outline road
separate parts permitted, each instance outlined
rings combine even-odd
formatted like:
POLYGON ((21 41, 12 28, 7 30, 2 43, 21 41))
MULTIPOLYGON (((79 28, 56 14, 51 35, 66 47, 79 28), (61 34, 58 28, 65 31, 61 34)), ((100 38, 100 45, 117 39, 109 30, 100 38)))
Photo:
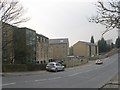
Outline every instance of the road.
POLYGON ((61 71, 56 73, 57 72, 48 72, 46 71, 42 72, 39 74, 24 75, 20 76, 8 76, 2 77, 2 88, 100 88, 102 86, 111 79, 114 75, 118 73, 118 54, 117 54, 110 57, 104 59, 102 65, 96 65, 94 61, 89 61, 89 63, 84 65, 79 66, 72 68, 66 68, 65 71, 61 71))

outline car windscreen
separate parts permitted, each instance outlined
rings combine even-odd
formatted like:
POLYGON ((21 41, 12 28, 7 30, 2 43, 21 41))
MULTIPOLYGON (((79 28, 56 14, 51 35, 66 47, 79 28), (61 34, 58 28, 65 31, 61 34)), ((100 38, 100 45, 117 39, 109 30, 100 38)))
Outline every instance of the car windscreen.
POLYGON ((56 63, 56 66, 63 66, 59 63, 56 63))
POLYGON ((50 63, 46 66, 54 66, 54 64, 52 63, 50 63))

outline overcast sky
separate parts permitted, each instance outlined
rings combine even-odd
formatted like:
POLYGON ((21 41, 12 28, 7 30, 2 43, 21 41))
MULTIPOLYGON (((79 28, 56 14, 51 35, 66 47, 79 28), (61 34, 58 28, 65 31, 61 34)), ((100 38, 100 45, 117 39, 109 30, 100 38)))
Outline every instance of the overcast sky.
MULTIPOLYGON (((101 34, 104 32, 105 28, 104 26, 93 23, 88 22, 88 18, 91 16, 95 15, 96 13, 95 1, 98 1, 96 0, 20 0, 23 6, 27 11, 25 14, 25 15, 30 17, 31 19, 27 22, 22 24, 21 26, 30 28, 36 31, 37 33, 42 34, 50 39, 57 38, 69 38, 69 40, 70 46, 74 44, 78 41, 84 41, 89 42, 92 35, 94 36, 94 38, 95 42, 99 40, 101 38, 101 34)), ((106 40, 109 39, 113 39, 114 42, 118 35, 117 30, 113 30, 105 34, 104 37, 106 40)))

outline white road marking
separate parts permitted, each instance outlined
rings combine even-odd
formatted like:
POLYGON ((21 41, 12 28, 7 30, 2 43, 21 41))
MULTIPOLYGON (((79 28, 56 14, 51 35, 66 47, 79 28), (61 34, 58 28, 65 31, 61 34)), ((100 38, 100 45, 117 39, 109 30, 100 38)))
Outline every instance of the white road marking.
POLYGON ((44 81, 48 79, 41 79, 39 80, 34 80, 35 82, 40 81, 44 81))
POLYGON ((53 80, 63 78, 61 77, 57 77, 53 78, 49 78, 48 80, 53 80))
POLYGON ((75 73, 67 76, 69 77, 74 76, 79 74, 84 73, 95 70, 100 68, 101 67, 97 67, 95 68, 91 70, 92 69, 88 70, 87 70, 83 72, 75 73))
POLYGON ((11 84, 16 84, 16 82, 14 82, 12 83, 2 84, 2 86, 13 85, 11 84))
POLYGON ((70 76, 74 76, 79 74, 81 73, 74 73, 76 74, 67 75, 70 76))
POLYGON ((63 77, 56 77, 54 78, 50 78, 46 79, 34 80, 36 82, 41 81, 52 80, 59 79, 63 77))
POLYGON ((53 75, 58 73, 52 73, 53 75))
POLYGON ((53 79, 59 79, 63 77, 57 77, 53 79))

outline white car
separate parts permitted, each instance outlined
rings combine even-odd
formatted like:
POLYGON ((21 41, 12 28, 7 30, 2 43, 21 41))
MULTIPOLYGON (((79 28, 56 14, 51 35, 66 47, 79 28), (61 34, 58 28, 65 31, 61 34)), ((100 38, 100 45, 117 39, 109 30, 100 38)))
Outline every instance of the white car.
POLYGON ((65 66, 64 66, 61 64, 57 62, 49 62, 46 66, 46 70, 49 71, 55 71, 55 72, 64 70, 65 66))
POLYGON ((99 59, 98 60, 97 59, 95 63, 98 64, 103 64, 103 61, 99 59))

